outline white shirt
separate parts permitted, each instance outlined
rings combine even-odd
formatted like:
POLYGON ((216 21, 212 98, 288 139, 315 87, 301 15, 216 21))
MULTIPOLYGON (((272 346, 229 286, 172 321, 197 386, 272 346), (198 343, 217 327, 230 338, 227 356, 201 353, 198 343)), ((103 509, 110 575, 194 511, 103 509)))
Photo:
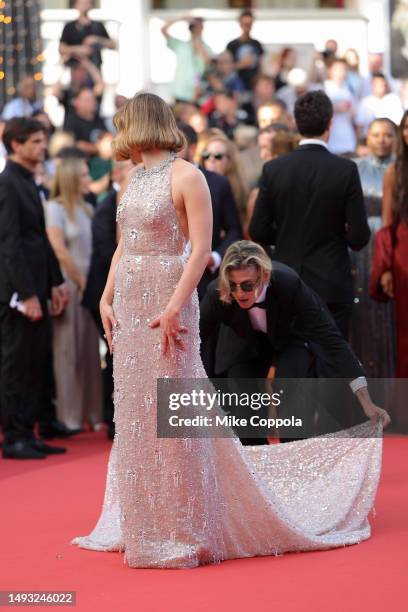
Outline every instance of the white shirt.
POLYGON ((325 141, 321 139, 317 138, 307 138, 300 140, 299 145, 300 146, 313 144, 314 145, 318 145, 322 146, 328 150, 328 143, 325 141))
POLYGON ((371 95, 367 96, 361 100, 356 117, 356 124, 360 126, 364 129, 364 133, 366 136, 370 123, 377 118, 387 118, 391 120, 398 126, 400 122, 403 114, 403 108, 399 96, 393 93, 389 93, 381 98, 371 95))
MULTIPOLYGON (((262 333, 267 333, 267 314, 265 309, 253 306, 248 312, 252 327, 254 330, 264 332, 262 333)), ((353 393, 364 387, 367 387, 366 377, 362 376, 351 381, 350 386, 353 393)), ((268 285, 264 285, 262 290, 254 304, 262 302, 265 300, 268 285)), ((315 140, 313 144, 317 144, 317 139, 306 139, 310 141, 315 140)))
POLYGON ((13 99, 4 106, 2 114, 2 120, 6 121, 12 118, 19 117, 30 117, 34 111, 39 110, 41 107, 38 102, 33 102, 33 103, 26 99, 19 97, 13 99))
MULTIPOLYGON (((267 333, 267 323, 266 310, 261 308, 256 308, 254 305, 248 312, 253 329, 266 333, 267 333)), ((269 285, 264 285, 262 290, 254 304, 265 301, 266 292, 269 285)))

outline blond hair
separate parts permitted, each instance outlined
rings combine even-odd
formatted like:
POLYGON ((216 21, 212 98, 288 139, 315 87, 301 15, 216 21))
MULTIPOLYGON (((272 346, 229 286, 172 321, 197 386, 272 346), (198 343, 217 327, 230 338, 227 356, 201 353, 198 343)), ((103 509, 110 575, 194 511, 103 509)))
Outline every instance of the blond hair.
POLYGON ((207 134, 200 135, 196 151, 195 161, 205 168, 203 154, 211 143, 218 142, 224 144, 229 160, 229 164, 225 175, 229 182, 236 202, 241 221, 244 221, 248 195, 243 182, 237 145, 221 132, 217 133, 210 133, 209 137, 207 134))
POLYGON ((296 149, 299 143, 300 139, 299 135, 281 130, 274 135, 271 145, 271 154, 274 158, 282 156, 290 153, 296 149))
POLYGON ((130 159, 133 150, 144 151, 154 149, 158 149, 174 151, 179 151, 187 145, 184 135, 177 127, 175 118, 169 106, 159 96, 149 93, 139 93, 124 104, 115 115, 113 120, 117 133, 112 143, 113 150, 116 155, 124 159, 130 159))
POLYGON ((198 140, 194 155, 194 162, 197 164, 202 165, 203 163, 202 155, 205 150, 206 152, 208 142, 214 137, 219 136, 225 136, 221 129, 215 128, 208 128, 200 133, 198 136, 198 140))
POLYGON ((75 147, 75 139, 71 133, 61 130, 57 130, 50 138, 48 147, 49 157, 53 158, 57 157, 61 150, 67 147, 75 147))
POLYGON ((86 163, 84 159, 76 158, 65 158, 57 166, 53 177, 50 195, 50 200, 56 200, 61 203, 65 210, 69 219, 75 223, 75 211, 78 206, 83 207, 87 214, 91 217, 90 207, 85 202, 80 189, 80 179, 82 170, 86 163))
POLYGON ((238 270, 252 266, 255 267, 262 277, 266 276, 270 277, 272 270, 272 263, 269 257, 261 246, 251 241, 246 240, 242 240, 234 243, 229 246, 225 254, 220 267, 218 283, 220 294, 220 299, 225 303, 231 303, 231 294, 229 276, 229 272, 233 270, 238 270))

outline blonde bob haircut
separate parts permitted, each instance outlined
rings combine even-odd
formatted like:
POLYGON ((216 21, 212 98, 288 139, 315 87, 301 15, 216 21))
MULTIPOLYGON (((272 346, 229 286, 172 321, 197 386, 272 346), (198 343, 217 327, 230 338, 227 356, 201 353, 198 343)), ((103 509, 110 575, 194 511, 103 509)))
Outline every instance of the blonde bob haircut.
POLYGON ((269 279, 272 272, 272 263, 269 257, 261 246, 251 241, 245 240, 234 242, 230 245, 225 254, 221 264, 218 283, 221 301, 225 303, 230 304, 232 300, 231 295, 229 277, 229 271, 238 270, 252 266, 255 267, 261 276, 267 276, 269 279))
POLYGON ((80 181, 82 172, 88 167, 85 160, 81 158, 66 158, 59 163, 56 167, 52 182, 50 196, 50 200, 55 200, 62 204, 70 220, 75 223, 77 207, 82 207, 88 216, 92 216, 91 207, 86 204, 80 189, 80 181))
POLYGON ((149 93, 139 93, 125 103, 115 115, 113 120, 117 133, 112 143, 113 151, 118 159, 130 159, 133 151, 145 151, 155 149, 174 151, 180 151, 187 145, 184 135, 177 127, 175 118, 169 106, 159 96, 149 93))

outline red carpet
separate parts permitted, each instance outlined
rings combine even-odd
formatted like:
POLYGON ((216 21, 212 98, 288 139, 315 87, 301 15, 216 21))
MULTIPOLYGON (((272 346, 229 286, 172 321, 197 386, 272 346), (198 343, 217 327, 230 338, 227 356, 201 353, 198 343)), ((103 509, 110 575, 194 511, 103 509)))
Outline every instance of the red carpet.
POLYGON ((290 554, 276 558, 257 558, 224 562, 220 565, 188 570, 144 570, 130 569, 123 564, 123 555, 116 553, 101 553, 79 549, 69 544, 71 537, 88 533, 94 526, 102 501, 109 444, 102 433, 84 433, 68 442, 66 455, 39 461, 0 460, 1 481, 0 528, 0 590, 76 590, 78 611, 198 612, 261 612, 275 610, 282 612, 358 612, 407 611, 406 579, 408 563, 408 482, 406 471, 408 460, 408 438, 390 437, 385 440, 383 473, 376 504, 376 514, 372 539, 359 545, 325 552, 290 554))

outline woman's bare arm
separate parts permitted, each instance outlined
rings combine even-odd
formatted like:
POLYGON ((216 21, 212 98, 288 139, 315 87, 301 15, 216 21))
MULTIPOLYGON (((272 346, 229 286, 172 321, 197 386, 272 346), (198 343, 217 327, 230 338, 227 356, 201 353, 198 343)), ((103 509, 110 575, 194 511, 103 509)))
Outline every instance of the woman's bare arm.
POLYGON ((180 212, 185 212, 192 252, 182 274, 179 282, 167 306, 162 314, 149 325, 153 328, 160 326, 163 331, 162 348, 164 355, 169 347, 173 355, 176 341, 182 349, 183 344, 178 332, 189 331, 180 326, 178 319, 182 308, 189 299, 199 282, 211 256, 212 224, 212 210, 210 193, 205 179, 202 173, 192 165, 181 161, 176 163, 173 172, 173 189, 176 205, 181 202, 180 212))
POLYGON ((115 269, 118 262, 122 254, 123 250, 123 244, 122 239, 120 239, 112 259, 108 276, 107 281, 100 301, 105 301, 112 305, 113 300, 114 288, 114 279, 115 269))
POLYGON ((187 223, 192 252, 175 291, 167 307, 179 312, 190 297, 199 282, 206 267, 211 254, 212 228, 212 211, 211 198, 207 183, 203 174, 189 163, 186 167, 183 162, 184 167, 177 175, 175 170, 174 185, 175 191, 179 190, 183 201, 187 219, 187 223))
POLYGON ((112 328, 117 325, 112 305, 114 292, 115 269, 121 257, 123 250, 123 244, 122 239, 120 239, 112 259, 107 281, 100 302, 100 312, 103 325, 110 352, 112 353, 112 328))

